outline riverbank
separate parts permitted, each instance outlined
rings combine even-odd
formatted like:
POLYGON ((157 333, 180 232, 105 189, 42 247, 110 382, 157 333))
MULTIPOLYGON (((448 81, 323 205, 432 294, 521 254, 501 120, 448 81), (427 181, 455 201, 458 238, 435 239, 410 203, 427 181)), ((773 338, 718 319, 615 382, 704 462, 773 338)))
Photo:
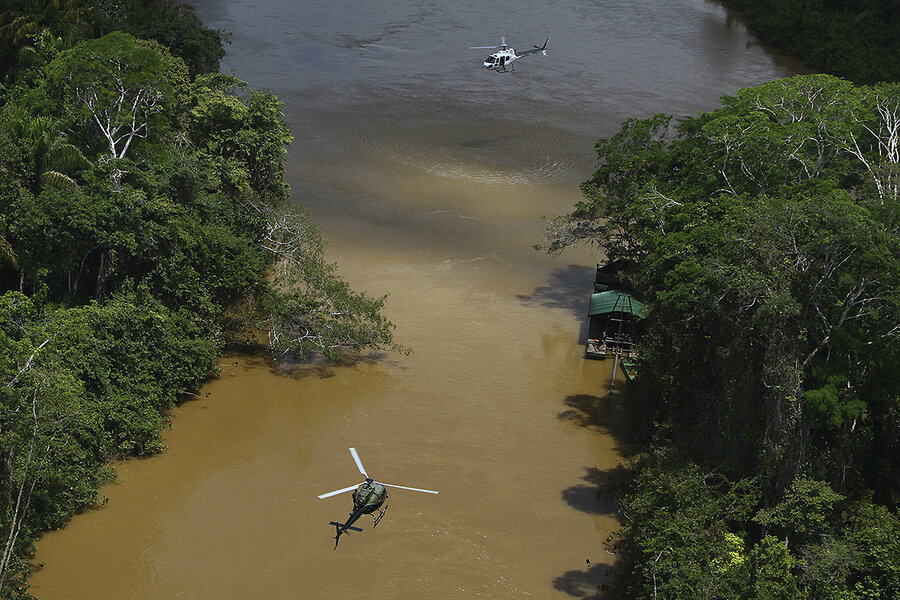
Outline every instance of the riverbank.
POLYGON ((750 28, 764 41, 806 62, 817 71, 836 75, 861 84, 872 84, 884 81, 900 81, 900 45, 896 33, 900 26, 900 16, 895 3, 885 0, 873 0, 856 3, 822 3, 798 8, 798 3, 788 0, 722 0, 725 5, 741 12, 750 28))
POLYGON ((246 89, 246 83, 217 71, 224 36, 203 26, 190 9, 171 2, 125 4, 100 15, 71 0, 46 6, 16 4, 3 9, 2 66, 0 73, 0 294, 0 431, 4 458, 0 476, 3 552, 0 561, 0 595, 16 596, 27 587, 28 556, 39 533, 64 526, 76 513, 103 502, 96 487, 116 477, 109 462, 113 457, 149 455, 161 451, 160 429, 166 427, 169 411, 215 373, 228 309, 249 298, 241 325, 268 328, 279 353, 302 357, 350 346, 358 351, 392 350, 391 324, 380 315, 382 301, 355 291, 340 280, 325 259, 322 235, 301 209, 290 205, 284 174, 285 147, 293 140, 276 95, 246 89), (266 278, 269 264, 303 265, 279 272, 286 277, 266 278))
POLYGON ((189 593, 224 598, 263 594, 272 597, 352 598, 363 581, 386 598, 464 595, 468 597, 589 597, 608 576, 610 562, 602 543, 614 525, 613 510, 595 499, 596 478, 621 460, 620 442, 605 410, 609 373, 583 360, 584 293, 596 260, 589 249, 553 258, 531 250, 541 238, 541 217, 558 215, 579 197, 578 184, 591 174, 593 144, 629 116, 671 110, 687 115, 714 107, 723 93, 790 73, 791 65, 777 62, 737 28, 730 28, 722 8, 706 1, 612 3, 601 14, 539 2, 509 9, 508 41, 525 46, 547 34, 560 43, 553 51, 518 62, 516 73, 488 74, 466 47, 495 42, 496 5, 354 4, 312 3, 299 15, 296 3, 276 0, 261 6, 239 1, 196 3, 205 23, 235 32, 223 69, 251 75, 251 85, 277 92, 296 140, 288 155, 286 181, 326 234, 329 256, 352 287, 388 296, 385 313, 397 326, 395 338, 415 352, 288 379, 265 363, 245 363, 181 408, 165 441, 172 451, 123 466, 106 508, 43 540, 37 558, 48 566, 35 576, 35 591, 47 600, 62 596, 157 598, 189 593), (387 515, 378 528, 343 540, 335 553, 329 521, 348 513, 347 499, 327 503, 314 497, 359 474, 346 454, 350 445, 362 451, 366 466, 384 480, 441 490, 433 499, 392 494, 387 515), (412 63, 426 46, 449 49, 434 64, 412 63), (167 464, 147 481, 158 489, 143 488, 141 467, 167 464), (121 548, 126 537, 132 542, 120 557, 102 548, 121 548), (112 494, 134 490, 134 505, 112 494))

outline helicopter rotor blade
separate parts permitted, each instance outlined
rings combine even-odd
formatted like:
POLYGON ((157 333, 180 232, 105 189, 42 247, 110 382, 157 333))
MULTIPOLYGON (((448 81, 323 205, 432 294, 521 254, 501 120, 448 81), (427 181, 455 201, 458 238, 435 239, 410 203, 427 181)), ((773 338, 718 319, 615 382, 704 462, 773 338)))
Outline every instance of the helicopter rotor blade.
POLYGON ((411 487, 389 484, 378 482, 382 485, 389 487, 421 492, 433 494, 437 494, 440 492, 436 491, 430 490, 411 487))
POLYGON ((368 479, 369 477, 364 468, 359 457, 357 452, 355 448, 349 448, 355 462, 361 474, 368 479))
POLYGON ((356 489, 362 483, 358 483, 351 486, 341 489, 326 493, 318 496, 319 499, 323 499, 343 493, 356 489))
POLYGON ((470 47, 470 49, 493 49, 500 48, 505 49, 508 47, 505 40, 505 36, 501 36, 501 45, 497 46, 488 46, 470 47))

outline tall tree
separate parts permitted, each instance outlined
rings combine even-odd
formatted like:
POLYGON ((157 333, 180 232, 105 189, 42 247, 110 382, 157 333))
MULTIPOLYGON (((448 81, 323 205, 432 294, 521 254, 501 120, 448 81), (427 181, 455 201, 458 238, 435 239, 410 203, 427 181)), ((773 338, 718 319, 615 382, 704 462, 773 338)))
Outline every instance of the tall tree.
POLYGON ((161 133, 167 130, 177 98, 176 91, 188 83, 187 69, 182 61, 174 58, 159 44, 139 41, 124 32, 113 32, 101 38, 87 41, 63 53, 46 68, 48 84, 60 90, 67 121, 73 127, 79 123, 85 123, 85 141, 99 137, 112 160, 124 158, 135 141, 149 137, 158 127, 161 133))
POLYGON ((618 134, 597 144, 600 166, 592 180, 584 184, 584 201, 548 226, 548 249, 555 251, 582 240, 598 244, 611 259, 626 258, 633 262, 626 275, 653 306, 643 346, 642 379, 635 386, 645 417, 675 424, 674 434, 709 458, 725 456, 733 469, 763 464, 772 476, 770 492, 774 498, 812 464, 841 489, 860 477, 885 494, 899 484, 889 471, 874 471, 867 460, 874 430, 890 430, 898 396, 882 382, 898 380, 880 357, 895 355, 900 337, 900 240, 896 227, 897 204, 890 191, 896 169, 894 146, 896 87, 858 88, 830 76, 800 76, 746 89, 723 99, 722 109, 682 121, 673 132, 665 115, 626 122, 618 134), (721 436, 700 437, 712 425, 721 436))

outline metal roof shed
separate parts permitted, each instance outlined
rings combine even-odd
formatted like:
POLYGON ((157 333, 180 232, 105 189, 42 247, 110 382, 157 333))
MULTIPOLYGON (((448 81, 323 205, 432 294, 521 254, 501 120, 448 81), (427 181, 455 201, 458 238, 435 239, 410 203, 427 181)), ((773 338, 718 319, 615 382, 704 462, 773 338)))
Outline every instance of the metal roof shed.
POLYGON ((646 314, 648 309, 645 304, 636 299, 626 292, 618 290, 609 290, 591 294, 589 311, 588 316, 596 316, 618 312, 630 314, 637 318, 643 318, 646 314))

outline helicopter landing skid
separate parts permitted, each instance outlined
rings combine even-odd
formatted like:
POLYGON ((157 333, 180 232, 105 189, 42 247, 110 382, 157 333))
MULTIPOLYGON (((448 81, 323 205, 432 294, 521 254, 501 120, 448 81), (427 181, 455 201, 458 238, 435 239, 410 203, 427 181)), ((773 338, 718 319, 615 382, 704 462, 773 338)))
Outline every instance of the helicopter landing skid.
POLYGON ((386 512, 388 506, 384 506, 379 512, 378 516, 373 515, 373 519, 374 521, 373 526, 373 530, 381 520, 384 516, 386 512))

